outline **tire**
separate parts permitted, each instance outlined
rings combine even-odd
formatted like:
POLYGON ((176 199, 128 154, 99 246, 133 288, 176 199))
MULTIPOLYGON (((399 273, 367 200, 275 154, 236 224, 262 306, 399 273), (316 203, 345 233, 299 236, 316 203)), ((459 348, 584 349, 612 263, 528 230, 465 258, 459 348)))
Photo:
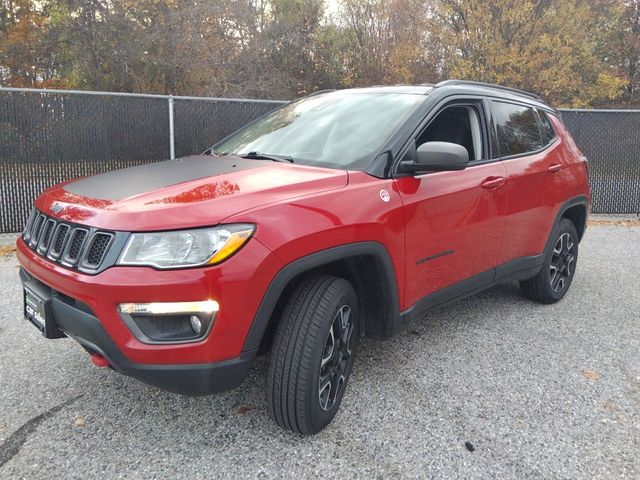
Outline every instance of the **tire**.
POLYGON ((340 405, 351 370, 359 333, 357 299, 353 286, 347 280, 327 275, 317 275, 306 279, 297 287, 284 309, 275 335, 267 380, 267 404, 270 417, 283 428, 305 435, 315 434, 328 425, 334 417, 340 405), (324 388, 319 387, 322 378, 324 388), (332 348, 328 347, 333 339, 332 348), (348 340, 343 342, 339 337, 348 340))
POLYGON ((544 304, 552 304, 563 298, 571 285, 576 269, 578 257, 578 236, 575 226, 570 220, 563 218, 552 234, 551 247, 545 258, 542 268, 537 275, 520 283, 521 290, 526 297, 536 302, 544 304))

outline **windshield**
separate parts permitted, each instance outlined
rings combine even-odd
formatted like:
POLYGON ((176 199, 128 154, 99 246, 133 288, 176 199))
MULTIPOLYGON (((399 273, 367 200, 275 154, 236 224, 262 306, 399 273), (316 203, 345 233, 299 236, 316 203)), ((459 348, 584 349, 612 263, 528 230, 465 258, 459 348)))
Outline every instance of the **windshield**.
POLYGON ((257 152, 261 154, 288 156, 296 163, 336 168, 356 168, 365 166, 412 111, 425 99, 424 95, 400 93, 357 93, 346 91, 338 91, 305 98, 287 105, 260 119, 235 133, 212 148, 213 153, 232 155, 244 155, 257 152))

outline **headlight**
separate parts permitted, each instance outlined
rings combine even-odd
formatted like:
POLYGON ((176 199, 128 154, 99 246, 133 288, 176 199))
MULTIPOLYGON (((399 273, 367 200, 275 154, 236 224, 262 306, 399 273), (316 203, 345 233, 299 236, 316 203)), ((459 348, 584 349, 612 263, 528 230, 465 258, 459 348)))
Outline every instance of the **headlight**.
POLYGON ((121 265, 145 265, 163 269, 180 268, 216 264, 222 262, 241 248, 251 237, 255 230, 255 226, 248 224, 225 225, 210 228, 162 232, 132 233, 117 263, 121 265))

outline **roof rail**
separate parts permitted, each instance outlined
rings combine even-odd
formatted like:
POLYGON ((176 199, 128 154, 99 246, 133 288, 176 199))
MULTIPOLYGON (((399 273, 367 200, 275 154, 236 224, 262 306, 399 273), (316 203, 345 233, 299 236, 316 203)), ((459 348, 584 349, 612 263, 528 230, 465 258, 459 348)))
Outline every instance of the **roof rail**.
POLYGON ((437 87, 459 85, 464 85, 486 87, 506 91, 520 95, 525 96, 538 101, 543 102, 543 99, 539 95, 522 90, 514 88, 483 82, 474 81, 466 80, 446 80, 438 83, 434 86, 437 87))

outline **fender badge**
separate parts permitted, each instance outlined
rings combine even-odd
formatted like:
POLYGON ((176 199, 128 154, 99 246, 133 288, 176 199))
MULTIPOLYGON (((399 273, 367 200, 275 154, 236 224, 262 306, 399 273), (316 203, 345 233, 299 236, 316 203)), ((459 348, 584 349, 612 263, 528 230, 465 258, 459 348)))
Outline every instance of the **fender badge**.
POLYGON ((383 189, 379 191, 380 199, 385 203, 390 201, 390 195, 388 191, 383 189))
POLYGON ((61 213, 64 208, 60 203, 59 203, 56 202, 51 205, 50 209, 54 214, 58 214, 61 213))

